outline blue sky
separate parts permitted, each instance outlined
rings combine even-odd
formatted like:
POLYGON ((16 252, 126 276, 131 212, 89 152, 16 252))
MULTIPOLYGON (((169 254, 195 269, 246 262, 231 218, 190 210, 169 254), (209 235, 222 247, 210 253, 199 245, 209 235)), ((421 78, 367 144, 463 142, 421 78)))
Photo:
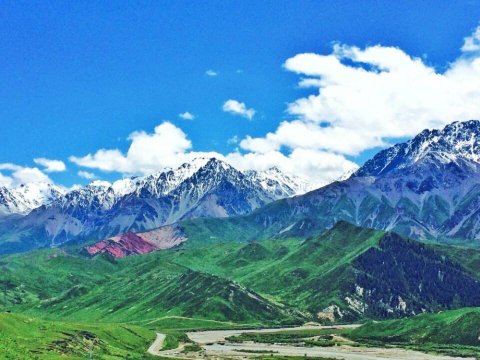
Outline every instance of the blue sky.
MULTIPOLYGON (((357 69, 376 61, 352 59, 351 46, 363 50, 379 44, 385 49, 395 47, 412 58, 420 58, 424 66, 443 74, 461 57, 476 58, 476 51, 462 51, 466 37, 472 36, 480 20, 480 2, 471 0, 450 2, 426 1, 335 1, 176 1, 172 2, 146 1, 131 2, 103 1, 66 2, 60 1, 3 1, 0 10, 0 158, 0 170, 4 177, 11 176, 17 167, 36 167, 45 172, 40 158, 60 160, 66 164, 66 170, 52 168, 47 174, 52 180, 68 186, 89 181, 78 176, 78 171, 88 172, 102 179, 112 180, 126 173, 146 173, 151 166, 129 164, 117 171, 90 161, 78 161, 88 154, 95 155, 99 149, 114 149, 125 155, 131 145, 130 134, 143 131, 146 136, 166 120, 183 132, 190 145, 172 150, 172 154, 214 151, 224 155, 238 151, 239 156, 249 152, 265 154, 264 147, 287 155, 295 149, 309 150, 297 156, 318 156, 310 151, 322 151, 322 155, 306 165, 305 176, 316 177, 315 165, 321 177, 335 176, 334 167, 347 168, 348 164, 337 157, 360 164, 382 146, 414 134, 391 129, 351 141, 359 144, 353 148, 339 148, 332 145, 303 145, 277 135, 282 120, 290 121, 311 116, 304 125, 316 131, 317 127, 331 127, 329 115, 340 130, 349 124, 336 109, 309 116, 304 109, 293 111, 287 104, 335 88, 332 84, 306 87, 298 86, 302 78, 329 78, 329 73, 311 71, 312 63, 323 59, 299 58, 297 63, 287 67, 286 61, 304 53, 332 55, 334 43, 350 46, 342 51, 342 62, 357 69), (234 100, 255 111, 253 117, 222 109, 227 100, 234 100), (183 112, 193 113, 194 119, 188 120, 178 117, 183 112), (248 137, 259 140, 254 145, 240 141, 248 137), (331 161, 324 169, 318 163, 331 161), (265 143, 269 132, 275 135, 265 143)), ((476 114, 475 110, 443 117, 426 109, 416 117, 423 120, 417 127, 448 123, 455 115, 460 121, 476 114)), ((231 160, 241 167, 262 167, 279 162, 288 170, 297 169, 272 154, 268 161, 266 157, 231 160)), ((338 142, 350 140, 339 133, 338 142)), ((408 126, 409 118, 397 126, 408 126)), ((372 127, 383 127, 373 122, 372 127)), ((173 165, 168 162, 158 167, 173 165)))

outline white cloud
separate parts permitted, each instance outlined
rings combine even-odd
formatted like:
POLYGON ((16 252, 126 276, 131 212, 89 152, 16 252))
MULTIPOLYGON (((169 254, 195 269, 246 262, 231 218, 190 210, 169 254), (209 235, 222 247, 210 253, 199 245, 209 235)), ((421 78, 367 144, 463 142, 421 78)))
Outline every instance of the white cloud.
POLYGON ((261 153, 278 150, 285 147, 291 150, 308 149, 346 155, 357 155, 365 150, 380 146, 386 146, 392 138, 411 137, 426 128, 438 128, 454 121, 462 121, 480 117, 480 54, 471 54, 480 48, 480 28, 477 28, 472 36, 465 38, 464 53, 444 71, 440 73, 419 58, 411 57, 399 48, 376 45, 361 49, 357 47, 336 44, 331 53, 326 55, 308 53, 296 55, 285 62, 285 68, 300 75, 299 86, 309 88, 317 88, 318 92, 297 100, 288 105, 288 112, 296 119, 281 122, 276 130, 258 138, 247 137, 239 144, 244 150, 261 153))
POLYGON ((195 117, 192 113, 188 112, 183 112, 185 113, 180 113, 178 116, 183 119, 186 120, 193 120, 195 117))
POLYGON ((53 183, 53 181, 45 174, 37 168, 24 167, 14 172, 12 175, 14 179, 18 180, 19 183, 26 183, 24 184, 33 183, 53 183))
POLYGON ((465 37, 464 39, 464 43, 461 49, 464 52, 476 52, 480 51, 480 26, 478 26, 474 31, 471 36, 465 37))
POLYGON ((39 169, 35 167, 25 167, 10 163, 2 163, 0 166, 0 170, 9 172, 9 174, 0 173, 0 186, 14 187, 18 186, 22 184, 37 183, 53 183, 53 181, 44 173, 39 169))
POLYGON ((247 108, 246 104, 242 102, 237 101, 237 100, 230 99, 226 101, 225 101, 222 107, 223 111, 227 112, 231 114, 241 116, 249 119, 250 120, 253 118, 256 112, 253 108, 247 108))
MULTIPOLYGON (((289 104, 287 110, 292 119, 280 122, 275 130, 260 137, 247 136, 239 141, 239 150, 225 155, 214 153, 204 154, 222 159, 241 169, 254 169, 261 170, 275 165, 285 171, 305 176, 318 185, 336 178, 356 166, 347 156, 355 156, 366 150, 381 146, 387 146, 392 139, 413 136, 426 128, 439 128, 450 122, 480 118, 480 27, 473 34, 465 38, 461 55, 443 71, 439 72, 419 58, 412 57, 399 48, 377 45, 364 48, 335 44, 330 54, 299 54, 287 60, 284 65, 286 69, 299 74, 299 86, 312 89, 312 93, 289 104)), ((167 122, 156 127, 154 133, 137 132, 130 136, 131 145, 126 155, 117 149, 104 149, 80 158, 72 156, 71 160, 82 166, 108 171, 116 171, 126 173, 146 173, 176 166, 202 153, 193 152, 191 142, 182 130, 167 122)), ((224 111, 251 119, 256 112, 239 101, 230 99, 223 104, 224 111)))
POLYGON ((11 177, 4 175, 1 172, 0 175, 0 186, 9 188, 12 187, 13 183, 13 179, 11 177))
POLYGON ((78 176, 83 178, 85 179, 92 180, 96 178, 96 175, 93 173, 87 171, 79 170, 77 174, 78 176))
POLYGON ((212 77, 218 76, 219 74, 219 72, 212 69, 210 69, 206 71, 205 74, 206 75, 212 77))
POLYGON ((5 170, 16 171, 21 169, 24 167, 11 163, 0 163, 0 170, 5 170))
POLYGON ((240 140, 238 136, 239 135, 235 135, 233 136, 227 140, 227 144, 229 145, 233 145, 238 144, 240 140))
POLYGON ((130 174, 141 173, 145 174, 180 165, 185 159, 185 154, 191 147, 191 143, 184 132, 179 128, 169 122, 164 122, 155 128, 153 133, 147 133, 143 131, 138 131, 131 134, 128 138, 131 142, 130 146, 126 154, 117 149, 101 149, 92 154, 81 157, 72 156, 68 159, 78 165, 89 168, 94 168, 105 171, 112 171, 130 174))
MULTIPOLYGON (((190 151, 191 143, 184 132, 169 122, 164 122, 156 127, 154 133, 136 132, 129 136, 131 143, 126 154, 117 149, 102 149, 82 157, 70 157, 71 161, 83 167, 127 174, 149 174, 153 172, 176 167, 197 157, 201 156, 218 158, 228 162, 240 169, 248 169, 263 170, 275 166, 287 172, 291 172, 312 179, 313 183, 320 185, 327 181, 338 177, 356 165, 342 156, 309 149, 295 149, 286 155, 277 150, 261 151, 255 149, 246 153, 235 152, 225 155, 214 152, 200 152, 190 151)), ((81 171, 77 174, 81 176, 90 173, 81 171)), ((235 142, 240 139, 234 137, 235 142)))
POLYGON ((34 161, 35 163, 44 167, 44 171, 47 172, 62 172, 66 170, 66 166, 64 162, 59 160, 55 160, 43 158, 35 158, 34 161))

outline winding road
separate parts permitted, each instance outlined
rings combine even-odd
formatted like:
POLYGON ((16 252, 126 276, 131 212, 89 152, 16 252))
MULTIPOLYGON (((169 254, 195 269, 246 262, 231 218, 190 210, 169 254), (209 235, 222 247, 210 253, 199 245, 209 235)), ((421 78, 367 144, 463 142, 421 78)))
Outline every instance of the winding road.
POLYGON ((162 350, 163 343, 166 337, 166 335, 165 334, 157 333, 157 336, 155 340, 152 344, 148 349, 147 352, 153 355, 160 356, 161 348, 162 350))

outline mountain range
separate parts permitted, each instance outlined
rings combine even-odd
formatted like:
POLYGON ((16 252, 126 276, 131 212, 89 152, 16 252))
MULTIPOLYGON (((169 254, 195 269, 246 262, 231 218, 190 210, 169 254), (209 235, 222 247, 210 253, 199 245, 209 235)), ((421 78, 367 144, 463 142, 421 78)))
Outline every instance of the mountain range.
POLYGON ((363 227, 396 232, 407 237, 419 240, 480 246, 480 165, 479 158, 480 120, 455 122, 440 130, 425 130, 411 140, 381 151, 345 180, 335 182, 305 194, 273 202, 244 216, 219 220, 209 219, 193 222, 180 222, 177 226, 186 232, 186 237, 192 241, 204 241, 216 238, 226 240, 256 240, 274 237, 306 237, 321 233, 341 220, 363 227))
POLYGON ((265 171, 239 171, 225 162, 214 158, 198 158, 175 169, 146 176, 121 179, 112 184, 104 181, 95 181, 84 187, 67 192, 63 192, 52 185, 35 184, 37 189, 44 190, 33 192, 28 185, 12 190, 2 188, 0 194, 5 194, 0 200, 4 214, 17 215, 12 219, 3 220, 4 235, 0 238, 3 242, 0 253, 50 246, 57 246, 68 241, 80 241, 100 239, 129 231, 134 232, 148 230, 186 219, 202 217, 223 217, 246 214, 272 201, 306 192, 310 189, 306 181, 297 176, 284 174, 277 168, 272 168, 265 171))
MULTIPOLYGON (((285 174, 275 168, 263 172, 247 171, 243 172, 218 159, 199 158, 176 169, 141 177, 123 179, 112 183, 97 181, 79 189, 64 194, 49 187, 55 195, 45 197, 49 202, 34 209, 26 215, 2 222, 1 252, 16 252, 40 247, 57 246, 69 241, 92 242, 124 234, 142 232, 141 238, 147 241, 139 252, 175 243, 179 235, 183 241, 213 239, 250 240, 274 237, 302 237, 320 233, 342 220, 364 227, 390 231, 418 240, 479 245, 480 231, 480 120, 455 122, 440 130, 425 130, 412 139, 381 151, 351 175, 310 192, 308 183, 297 177, 285 174), (166 225, 171 229, 162 233, 161 243, 152 244, 147 240, 158 236, 149 236, 148 231, 166 225), (170 232, 175 238, 163 237, 170 232)), ((4 195, 3 208, 25 210, 25 206, 11 205, 4 195)), ((120 253, 131 253, 127 245, 121 247, 120 253)), ((130 244, 132 236, 117 238, 130 244)))
MULTIPOLYGON (((66 192, 49 184, 23 186, 17 189, 2 189, 2 215, 0 222, 1 309, 4 313, 0 351, 14 349, 12 359, 27 351, 17 348, 19 321, 23 332, 34 332, 46 344, 32 346, 32 354, 57 353, 63 357, 82 353, 98 335, 106 338, 96 346, 109 351, 119 343, 128 348, 115 353, 122 359, 137 348, 140 358, 154 337, 146 331, 166 333, 164 344, 174 348, 187 341, 186 329, 281 326, 308 323, 335 324, 366 323, 356 330, 348 329, 344 335, 371 344, 422 345, 424 350, 463 356, 478 355, 478 326, 480 299, 480 218, 480 162, 479 155, 480 121, 453 123, 440 130, 426 130, 411 140, 381 151, 355 172, 311 192, 306 182, 273 168, 264 172, 240 171, 217 159, 199 158, 176 169, 141 177, 123 179, 112 183, 96 181, 84 187, 66 192), (49 339, 46 330, 59 333, 49 339), (128 334, 137 340, 125 343, 128 334)), ((314 346, 332 346, 337 342, 314 342, 314 346)))

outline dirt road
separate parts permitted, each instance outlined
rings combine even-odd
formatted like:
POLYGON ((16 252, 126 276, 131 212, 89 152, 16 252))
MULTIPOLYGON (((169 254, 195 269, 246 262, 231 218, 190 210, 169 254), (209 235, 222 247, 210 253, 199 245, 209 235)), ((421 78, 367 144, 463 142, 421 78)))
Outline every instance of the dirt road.
POLYGON ((147 351, 149 353, 153 355, 159 356, 163 345, 163 343, 166 337, 166 335, 159 333, 157 333, 157 336, 155 340, 152 344, 147 351))

